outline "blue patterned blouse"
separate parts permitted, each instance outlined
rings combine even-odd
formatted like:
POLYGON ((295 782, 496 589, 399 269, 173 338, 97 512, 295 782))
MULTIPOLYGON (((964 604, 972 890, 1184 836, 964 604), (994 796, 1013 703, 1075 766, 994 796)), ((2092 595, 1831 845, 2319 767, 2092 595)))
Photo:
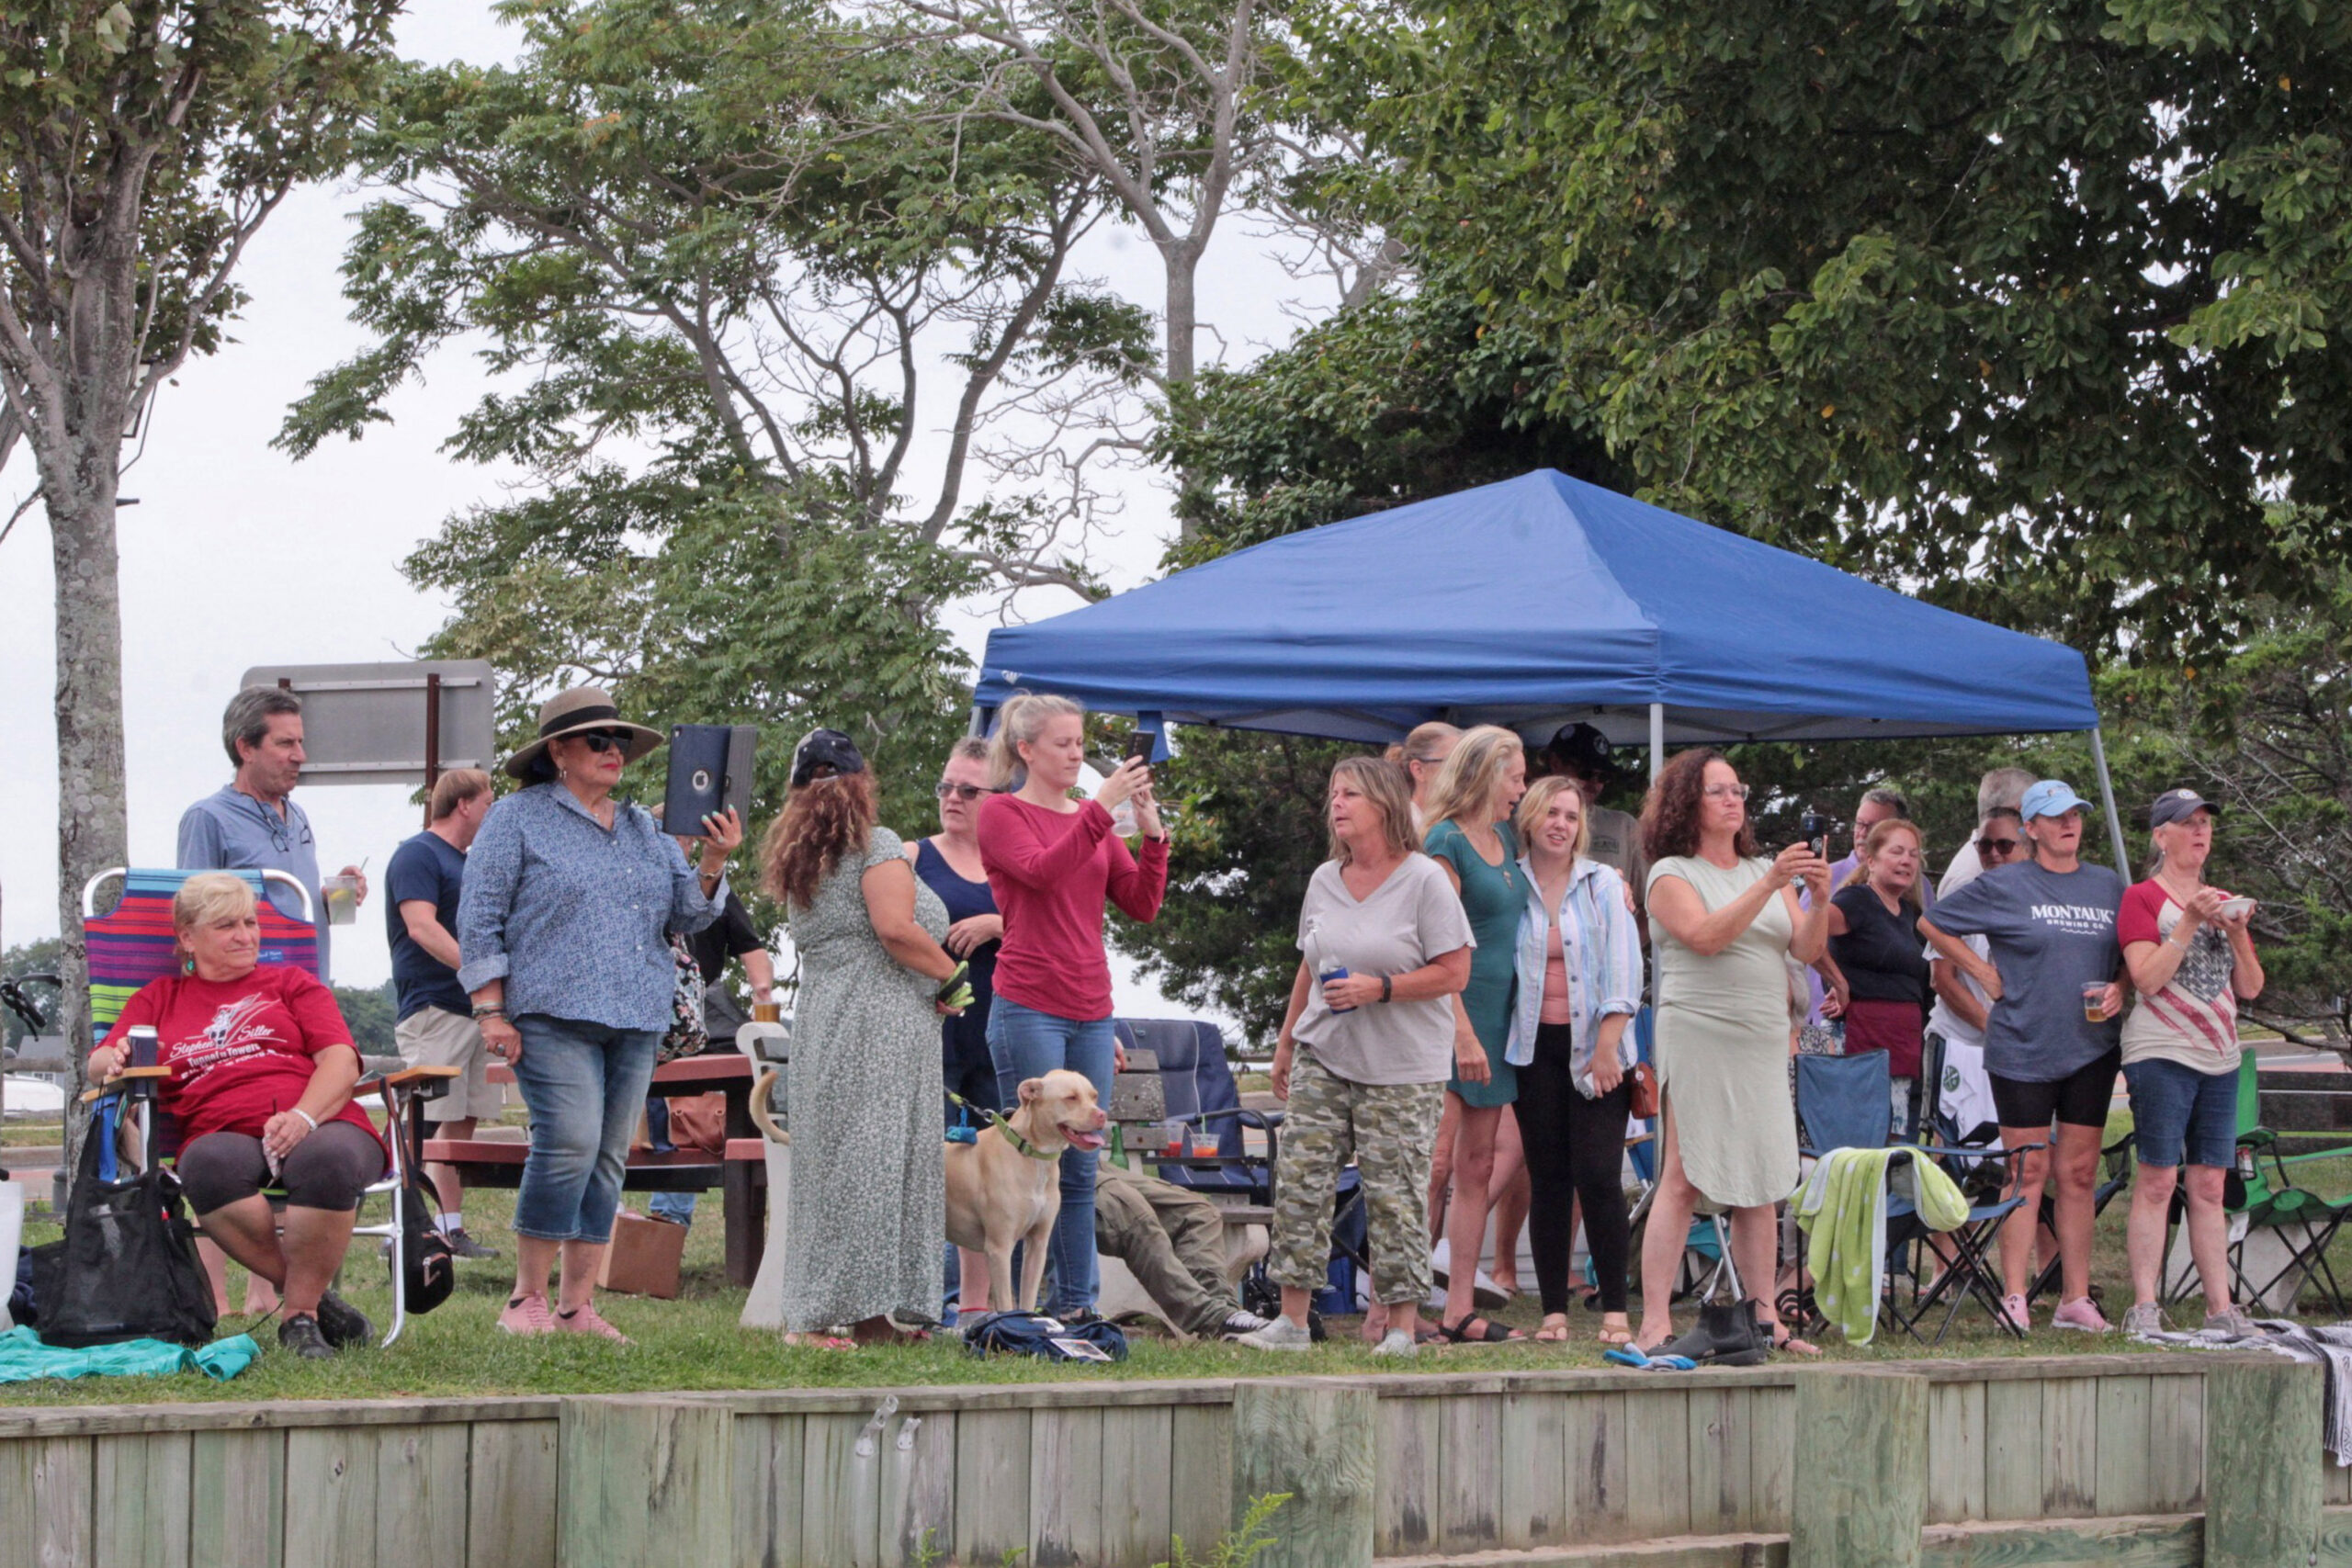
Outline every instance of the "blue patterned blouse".
POLYGON ((677 965, 667 935, 697 931, 715 918, 725 893, 705 898, 698 875, 649 812, 620 803, 609 831, 560 783, 544 783, 525 788, 492 807, 468 854, 458 913, 459 983, 469 992, 503 976, 508 1015, 539 1014, 630 1030, 666 1031, 672 1022, 677 965))

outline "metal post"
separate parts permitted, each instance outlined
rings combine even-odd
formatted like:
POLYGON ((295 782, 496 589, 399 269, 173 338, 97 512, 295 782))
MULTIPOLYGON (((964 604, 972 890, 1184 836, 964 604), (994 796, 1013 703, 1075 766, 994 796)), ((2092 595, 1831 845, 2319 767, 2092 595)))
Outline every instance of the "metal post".
POLYGON ((1663 704, 1654 703, 1649 706, 1649 741, 1651 775, 1654 782, 1662 771, 1665 761, 1665 708, 1663 704))
POLYGON ((2132 879, 2126 840, 2114 796, 2100 729, 2095 726, 2089 735, 2101 805, 2107 819, 2116 867, 2128 884, 2132 879))
POLYGON ((429 671, 425 678, 424 773, 424 792, 427 797, 424 808, 424 826, 429 829, 432 824, 431 797, 440 772, 441 691, 441 675, 436 671, 429 671))

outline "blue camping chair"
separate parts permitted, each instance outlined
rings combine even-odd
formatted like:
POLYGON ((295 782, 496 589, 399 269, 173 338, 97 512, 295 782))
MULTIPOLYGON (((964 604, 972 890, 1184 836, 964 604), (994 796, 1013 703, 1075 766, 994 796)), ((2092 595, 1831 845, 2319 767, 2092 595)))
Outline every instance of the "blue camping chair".
MULTIPOLYGON (((1921 1339, 1918 1325, 1939 1303, 1947 1307, 1933 1343, 1941 1344, 1964 1301, 1973 1296, 2008 1331, 2016 1334, 2001 1313, 1998 1274, 1990 1265, 1989 1250, 2002 1223, 2022 1201, 2014 1196, 1971 1205, 1963 1224, 1937 1238, 1919 1217, 1910 1197, 1891 1190, 1887 1201, 1887 1259, 1889 1274, 1906 1273, 1913 1286, 1908 1311, 1891 1290, 1883 1307, 1886 1314, 1915 1339, 1921 1339), (1942 1260, 1942 1271, 1922 1289, 1926 1258, 1931 1252, 1942 1260)), ((1932 1147, 1890 1136, 1890 1069, 1886 1053, 1874 1051, 1850 1055, 1801 1055, 1795 1058, 1795 1094, 1803 1156, 1818 1160, 1833 1149, 1895 1147, 1898 1152, 1889 1167, 1890 1181, 1896 1167, 1927 1157, 1951 1168, 2007 1160, 2010 1151, 1932 1147)), ((1792 1303, 1785 1292, 1781 1305, 1783 1317, 1819 1320, 1801 1294, 1792 1303)))

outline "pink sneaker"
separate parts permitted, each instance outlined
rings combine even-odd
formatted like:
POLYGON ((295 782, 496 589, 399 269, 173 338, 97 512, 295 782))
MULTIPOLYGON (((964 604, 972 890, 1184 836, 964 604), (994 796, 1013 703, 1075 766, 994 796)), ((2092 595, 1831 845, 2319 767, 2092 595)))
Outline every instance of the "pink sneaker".
POLYGON ((2105 1333, 2110 1331, 2110 1325, 2094 1303, 2086 1297, 2062 1303, 2052 1314, 2052 1327, 2091 1333, 2105 1333))
POLYGON ((2030 1314, 2026 1297, 2020 1294, 2011 1294, 2003 1298, 2001 1314, 2006 1325, 2021 1336, 2030 1332, 2030 1314))
POLYGON ((552 1326, 559 1332, 595 1335, 627 1347, 634 1343, 601 1316, 591 1303, 569 1313, 559 1311, 553 1314, 552 1326))
POLYGON ((497 1319, 497 1327, 503 1332, 514 1335, 537 1335, 555 1332, 556 1326, 547 1298, 543 1294, 535 1293, 511 1299, 497 1319))

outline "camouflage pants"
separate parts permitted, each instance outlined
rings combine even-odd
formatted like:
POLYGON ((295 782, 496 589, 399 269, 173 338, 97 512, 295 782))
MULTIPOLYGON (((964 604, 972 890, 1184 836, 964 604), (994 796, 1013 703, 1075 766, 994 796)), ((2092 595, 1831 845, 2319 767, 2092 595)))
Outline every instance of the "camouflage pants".
POLYGON ((1335 1196, 1341 1169, 1352 1159, 1358 1168, 1366 1211, 1369 1255, 1377 1264, 1374 1284, 1382 1302, 1419 1303, 1431 1288, 1425 1200, 1443 1092, 1443 1084, 1365 1085, 1331 1075, 1303 1044, 1295 1056, 1286 1116, 1282 1127, 1274 1235, 1268 1274, 1278 1284, 1317 1291, 1326 1284, 1335 1196))

